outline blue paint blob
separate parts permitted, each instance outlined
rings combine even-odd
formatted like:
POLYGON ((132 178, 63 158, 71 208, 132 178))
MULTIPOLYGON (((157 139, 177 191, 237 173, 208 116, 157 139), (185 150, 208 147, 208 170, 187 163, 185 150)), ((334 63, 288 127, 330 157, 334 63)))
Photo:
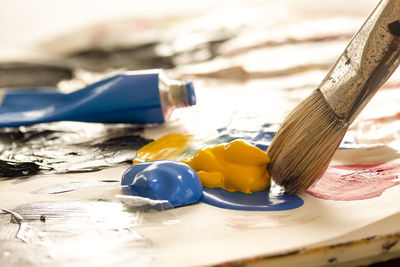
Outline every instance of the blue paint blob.
POLYGON ((271 142, 279 126, 278 124, 264 124, 260 129, 252 130, 243 130, 234 128, 226 127, 218 129, 219 136, 212 142, 215 143, 227 143, 237 139, 245 140, 253 145, 254 145, 263 150, 266 150, 271 142))
POLYGON ((203 194, 200 200, 202 202, 214 206, 226 209, 253 211, 278 211, 294 209, 302 206, 304 202, 299 196, 283 193, 279 186, 273 184, 271 187, 266 190, 255 192, 251 194, 247 194, 240 192, 230 192, 220 188, 213 188, 203 187, 203 194))
POLYGON ((180 162, 168 160, 160 160, 156 161, 139 163, 132 166, 122 175, 121 186, 128 186, 123 188, 124 192, 131 195, 149 198, 155 200, 167 200, 175 207, 190 204, 198 201, 202 194, 202 185, 196 172, 188 165, 180 162))
MULTIPOLYGON (((225 127, 218 129, 219 136, 216 138, 207 143, 214 144, 227 143, 237 139, 242 139, 247 141, 253 145, 256 146, 262 150, 266 150, 270 144, 280 126, 279 124, 273 123, 264 123, 262 126, 254 128, 254 130, 242 129, 233 128, 229 125, 225 127)), ((352 149, 361 147, 364 145, 357 144, 353 137, 350 135, 345 135, 338 149, 352 149)))

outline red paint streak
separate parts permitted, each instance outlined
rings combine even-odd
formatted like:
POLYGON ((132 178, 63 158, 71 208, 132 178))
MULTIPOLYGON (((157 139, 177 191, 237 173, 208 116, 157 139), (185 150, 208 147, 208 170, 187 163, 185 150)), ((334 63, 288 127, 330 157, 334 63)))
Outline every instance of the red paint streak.
POLYGON ((330 200, 348 201, 353 200, 360 200, 372 198, 380 196, 386 189, 400 184, 400 160, 388 163, 375 165, 346 165, 330 166, 319 182, 307 190, 307 193, 315 197, 330 200))

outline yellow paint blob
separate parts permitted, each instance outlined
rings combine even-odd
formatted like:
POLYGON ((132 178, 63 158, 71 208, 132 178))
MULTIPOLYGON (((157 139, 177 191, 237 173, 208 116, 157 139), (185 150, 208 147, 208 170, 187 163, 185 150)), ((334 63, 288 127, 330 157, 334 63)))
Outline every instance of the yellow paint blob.
MULTIPOLYGON (((197 173, 203 185, 209 187, 220 187, 231 192, 238 191, 249 193, 264 190, 270 185, 270 178, 266 167, 269 162, 269 158, 262 150, 243 141, 236 140, 227 144, 210 147, 200 150, 191 158, 180 160, 193 168, 197 173)), ((189 146, 192 140, 192 136, 187 134, 172 133, 162 137, 142 147, 137 153, 133 164, 148 161, 160 160, 164 159, 175 160, 181 159, 183 153, 189 146)))
POLYGON ((192 138, 192 136, 188 134, 173 133, 164 136, 144 146, 139 150, 137 151, 135 159, 132 164, 148 161, 160 160, 165 159, 174 160, 178 159, 179 155, 187 148, 192 138))
POLYGON ((245 193, 249 193, 266 189, 270 183, 269 175, 266 167, 269 162, 269 158, 262 150, 243 141, 235 140, 228 144, 205 148, 197 152, 194 157, 181 161, 192 167, 198 174, 203 185, 209 187, 220 187, 231 192, 236 191, 240 191, 245 193))

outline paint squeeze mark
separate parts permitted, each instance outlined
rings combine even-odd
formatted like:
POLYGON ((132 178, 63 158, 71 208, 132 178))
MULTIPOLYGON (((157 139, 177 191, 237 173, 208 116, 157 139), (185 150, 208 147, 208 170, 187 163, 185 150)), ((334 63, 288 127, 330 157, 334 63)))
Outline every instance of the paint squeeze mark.
POLYGON ((400 161, 394 161, 389 163, 374 165, 346 165, 330 166, 327 171, 317 183, 305 192, 315 197, 330 200, 346 201, 355 200, 360 200, 378 197, 387 189, 400 184, 400 161))
POLYGON ((12 215, 12 217, 19 226, 18 233, 17 231, 16 238, 26 243, 28 243, 28 241, 26 237, 25 236, 26 231, 29 229, 29 226, 22 216, 19 214, 10 210, 4 209, 0 209, 2 211, 11 215, 12 215))

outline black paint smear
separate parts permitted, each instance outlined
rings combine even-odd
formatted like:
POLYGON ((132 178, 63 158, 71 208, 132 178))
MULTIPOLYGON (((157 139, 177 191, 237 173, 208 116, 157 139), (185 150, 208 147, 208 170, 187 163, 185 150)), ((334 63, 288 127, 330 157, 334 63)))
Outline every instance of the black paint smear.
POLYGON ((12 177, 29 176, 35 174, 39 172, 39 165, 33 162, 9 162, 2 160, 0 160, 0 176, 3 177, 12 177))
POLYGON ((137 150, 152 140, 144 138, 140 135, 144 129, 140 126, 129 124, 108 124, 92 123, 70 122, 56 122, 16 128, 6 128, 0 129, 0 175, 4 177, 17 177, 35 174, 40 171, 41 173, 52 172, 62 173, 69 172, 96 171, 108 167, 115 166, 122 163, 132 162, 137 150))

